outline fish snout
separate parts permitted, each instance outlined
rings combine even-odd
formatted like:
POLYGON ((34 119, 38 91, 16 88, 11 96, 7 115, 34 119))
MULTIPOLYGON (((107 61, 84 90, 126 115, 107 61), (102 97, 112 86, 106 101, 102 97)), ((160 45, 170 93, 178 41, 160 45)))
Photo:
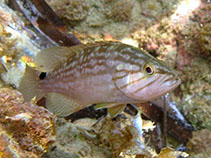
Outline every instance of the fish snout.
POLYGON ((171 90, 175 88, 179 85, 181 84, 181 80, 179 76, 176 74, 168 76, 166 80, 164 82, 166 83, 164 83, 167 87, 168 85, 171 90))
POLYGON ((181 79, 177 74, 175 77, 175 81, 177 85, 177 86, 181 84, 182 80, 181 79))

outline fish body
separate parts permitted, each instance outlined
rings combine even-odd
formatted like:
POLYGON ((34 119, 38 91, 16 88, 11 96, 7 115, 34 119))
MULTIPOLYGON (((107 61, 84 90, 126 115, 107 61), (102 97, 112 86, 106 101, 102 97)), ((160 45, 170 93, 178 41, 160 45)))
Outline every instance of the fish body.
MULTIPOLYGON (((117 42, 99 42, 87 45, 83 44, 77 46, 69 47, 54 47, 41 51, 35 59, 35 64, 37 65, 37 69, 46 73, 44 78, 40 78, 40 72, 33 70, 26 71, 26 79, 23 78, 23 80, 20 85, 20 89, 24 95, 26 100, 30 100, 35 95, 47 95, 51 100, 49 104, 54 104, 54 98, 61 103, 64 99, 60 100, 55 94, 59 94, 60 98, 64 96, 67 100, 71 101, 72 106, 68 107, 73 109, 69 113, 79 110, 87 105, 101 103, 116 103, 120 105, 128 103, 140 103, 155 99, 156 98, 161 96, 177 87, 181 82, 177 74, 162 62, 137 48, 117 42), (33 91, 37 91, 33 93, 27 92, 27 85, 24 83, 30 83, 30 79, 34 84, 33 91), (54 93, 54 97, 48 95, 54 93)), ((57 111, 59 106, 60 105, 53 105, 53 111, 57 111)))

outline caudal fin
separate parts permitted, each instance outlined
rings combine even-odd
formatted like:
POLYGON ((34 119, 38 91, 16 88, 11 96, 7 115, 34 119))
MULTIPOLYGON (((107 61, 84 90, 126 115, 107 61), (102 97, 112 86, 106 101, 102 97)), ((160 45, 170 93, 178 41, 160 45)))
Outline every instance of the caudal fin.
POLYGON ((19 89, 19 91, 23 94, 24 100, 28 102, 31 101, 32 98, 36 96, 38 101, 40 99, 42 99, 40 98, 44 95, 38 90, 37 86, 38 88, 39 78, 39 72, 35 70, 28 66, 26 66, 25 74, 24 75, 22 79, 18 89, 19 89))

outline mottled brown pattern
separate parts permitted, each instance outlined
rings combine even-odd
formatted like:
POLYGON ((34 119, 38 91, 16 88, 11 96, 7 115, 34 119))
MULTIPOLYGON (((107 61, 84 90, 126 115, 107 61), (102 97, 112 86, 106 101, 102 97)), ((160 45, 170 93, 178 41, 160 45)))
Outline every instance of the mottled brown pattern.
POLYGON ((53 115, 43 108, 33 104, 24 102, 22 95, 17 91, 6 88, 0 89, 0 156, 0 157, 7 158, 13 157, 30 158, 37 158, 47 151, 49 145, 54 142, 55 136, 53 115))

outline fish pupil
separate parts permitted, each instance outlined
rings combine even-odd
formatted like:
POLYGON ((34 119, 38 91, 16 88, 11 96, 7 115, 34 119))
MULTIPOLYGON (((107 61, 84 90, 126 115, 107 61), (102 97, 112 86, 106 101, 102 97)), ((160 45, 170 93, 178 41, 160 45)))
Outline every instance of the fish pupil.
POLYGON ((40 76, 39 74, 39 79, 42 80, 46 78, 47 74, 46 72, 41 72, 40 76))
POLYGON ((146 67, 145 69, 148 74, 152 74, 152 69, 150 67, 146 67))

